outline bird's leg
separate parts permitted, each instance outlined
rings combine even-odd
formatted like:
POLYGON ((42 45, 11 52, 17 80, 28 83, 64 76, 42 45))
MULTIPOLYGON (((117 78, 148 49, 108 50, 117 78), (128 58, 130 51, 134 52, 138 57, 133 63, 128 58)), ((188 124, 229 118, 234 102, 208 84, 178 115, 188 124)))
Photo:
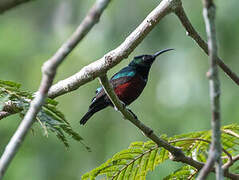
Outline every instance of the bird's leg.
MULTIPOLYGON (((131 109, 127 108, 126 104, 124 102, 120 100, 120 102, 122 105, 123 106, 123 109, 127 109, 134 116, 135 119, 138 119, 137 116, 135 115, 131 109)), ((115 105, 114 108, 116 111, 119 111, 119 109, 115 105)), ((123 116, 124 117, 124 119, 127 119, 123 116)), ((123 115, 123 114, 122 114, 123 115)))
POLYGON ((119 111, 117 107, 115 105, 114 107, 115 111, 119 111))

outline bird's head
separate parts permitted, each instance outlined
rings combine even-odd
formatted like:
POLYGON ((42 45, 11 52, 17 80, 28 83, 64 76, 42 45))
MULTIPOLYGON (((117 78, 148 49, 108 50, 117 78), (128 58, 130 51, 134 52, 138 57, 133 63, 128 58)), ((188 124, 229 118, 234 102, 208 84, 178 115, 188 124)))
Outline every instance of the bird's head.
POLYGON ((134 57, 134 59, 130 62, 129 66, 140 67, 146 67, 150 68, 154 61, 155 61, 156 57, 163 53, 174 49, 165 49, 163 50, 162 50, 152 55, 142 55, 134 57))

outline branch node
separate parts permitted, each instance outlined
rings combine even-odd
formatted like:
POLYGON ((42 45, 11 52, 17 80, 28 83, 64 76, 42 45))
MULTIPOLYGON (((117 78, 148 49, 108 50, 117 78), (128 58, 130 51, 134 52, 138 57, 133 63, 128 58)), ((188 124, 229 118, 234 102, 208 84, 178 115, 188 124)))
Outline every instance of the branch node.
POLYGON ((111 51, 110 53, 106 54, 104 58, 105 58, 105 63, 110 66, 111 65, 113 64, 114 60, 113 59, 114 55, 111 51))
POLYGON ((172 7, 170 7, 173 12, 174 10, 174 12, 178 10, 176 9, 179 9, 182 5, 182 4, 181 0, 170 0, 170 6, 172 7))
POLYGON ((55 67, 51 65, 53 64, 52 63, 51 59, 47 61, 43 64, 42 69, 42 73, 46 75, 51 77, 55 75, 56 71, 55 67))
POLYGON ((206 76, 208 79, 212 79, 213 75, 211 70, 208 70, 206 74, 206 76))
POLYGON ((182 160, 185 156, 183 153, 181 148, 177 147, 175 147, 175 149, 171 152, 169 154, 169 158, 170 160, 179 162, 182 161, 182 160))

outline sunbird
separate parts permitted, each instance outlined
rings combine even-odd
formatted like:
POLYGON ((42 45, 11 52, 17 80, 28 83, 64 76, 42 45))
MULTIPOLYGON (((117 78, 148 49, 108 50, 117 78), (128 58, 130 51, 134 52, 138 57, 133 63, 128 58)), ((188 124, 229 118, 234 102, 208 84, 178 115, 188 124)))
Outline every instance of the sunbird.
MULTIPOLYGON (((127 66, 122 69, 112 77, 109 81, 113 88, 115 93, 118 97, 126 106, 130 104, 139 97, 146 85, 147 84, 149 72, 152 65, 156 58, 157 57, 161 54, 168 51, 173 50, 173 49, 169 48, 171 49, 165 49, 155 53, 156 54, 150 55, 142 55, 134 57, 134 59, 130 62, 128 66, 127 66)), ((80 124, 83 125, 97 112, 109 106, 113 106, 112 102, 110 100, 102 87, 98 87, 100 88, 97 88, 95 97, 93 98, 88 110, 88 112, 84 115, 80 121, 80 124)))

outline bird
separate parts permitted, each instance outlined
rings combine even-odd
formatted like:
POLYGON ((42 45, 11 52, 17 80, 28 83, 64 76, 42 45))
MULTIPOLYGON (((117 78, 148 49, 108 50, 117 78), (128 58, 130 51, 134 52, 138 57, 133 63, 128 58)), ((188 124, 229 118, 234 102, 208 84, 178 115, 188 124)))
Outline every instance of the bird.
MULTIPOLYGON (((115 93, 123 104, 127 106, 130 104, 139 97, 146 85, 147 84, 149 72, 152 65, 155 60, 160 54, 173 50, 174 49, 168 48, 170 49, 166 49, 159 51, 152 55, 145 55, 135 56, 131 62, 117 73, 111 77, 110 81, 109 81, 113 88, 115 93)), ((95 97, 92 100, 88 110, 85 115, 84 115, 80 121, 80 124, 83 125, 97 112, 109 106, 113 106, 112 102, 110 100, 106 94, 102 86, 98 88, 97 88, 95 97)))

